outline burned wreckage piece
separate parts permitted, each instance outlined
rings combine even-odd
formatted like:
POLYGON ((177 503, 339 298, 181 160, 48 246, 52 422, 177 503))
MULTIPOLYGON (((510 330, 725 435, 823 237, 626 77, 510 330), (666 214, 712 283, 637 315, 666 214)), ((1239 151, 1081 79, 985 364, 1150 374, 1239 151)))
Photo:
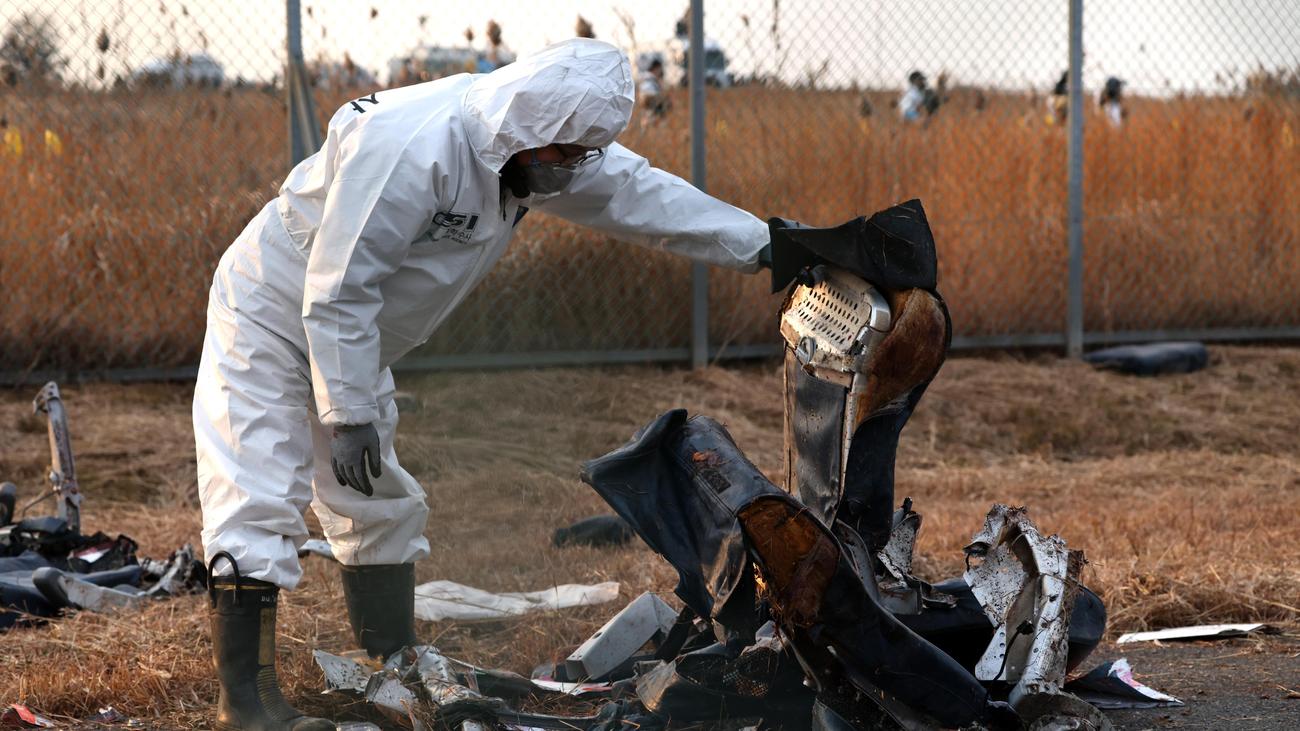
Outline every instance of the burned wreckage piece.
POLYGON ((647 542, 679 571, 678 595, 690 608, 724 628, 724 643, 740 649, 752 643, 768 612, 778 622, 796 660, 819 692, 836 698, 863 696, 898 699, 888 711, 901 714, 910 709, 926 709, 933 717, 930 725, 955 727, 993 720, 998 711, 984 687, 956 661, 920 638, 875 601, 851 551, 796 498, 772 484, 743 456, 723 427, 707 417, 688 418, 683 410, 664 413, 621 449, 584 466, 583 476, 647 542), (754 600, 765 599, 766 613, 754 600))
MULTIPOLYGON (((1078 663, 1099 643, 1106 615, 1098 598, 1078 584, 1082 553, 1068 552, 1058 538, 1040 536, 1022 512, 997 506, 967 554, 984 562, 959 578, 933 586, 911 575, 912 547, 921 522, 909 499, 895 510, 894 467, 899 435, 946 356, 951 330, 947 308, 935 289, 935 249, 919 202, 910 202, 834 229, 791 229, 785 233, 805 246, 807 256, 781 312, 781 331, 785 341, 785 486, 775 486, 746 458, 718 422, 678 410, 660 415, 618 450, 585 464, 581 475, 679 575, 676 593, 691 611, 712 623, 718 645, 707 650, 719 659, 703 660, 684 654, 638 676, 638 693, 648 709, 673 718, 665 698, 688 672, 735 678, 734 666, 768 620, 775 620, 781 656, 795 661, 812 693, 804 697, 804 723, 826 728, 877 727, 888 717, 904 728, 973 727, 1000 728, 1065 716, 1079 728, 1106 728, 1105 717, 1060 689, 1067 668, 1078 663), (981 567, 1014 569, 1019 581, 995 582, 981 567)), ((711 688, 725 702, 729 693, 715 682, 711 688)))

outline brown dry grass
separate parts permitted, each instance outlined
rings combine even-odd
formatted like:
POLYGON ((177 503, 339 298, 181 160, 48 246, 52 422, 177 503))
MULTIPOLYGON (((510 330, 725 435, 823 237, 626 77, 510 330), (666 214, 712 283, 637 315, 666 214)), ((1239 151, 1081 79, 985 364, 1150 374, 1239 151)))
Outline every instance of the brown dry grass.
MULTIPOLYGON (((276 187, 284 175, 283 101, 258 90, 218 92, 9 93, 10 124, 27 138, 27 154, 19 161, 0 152, 0 190, 6 191, 0 249, 0 369, 190 364, 196 360, 207 286, 219 255, 276 187), (63 138, 63 155, 46 157, 38 141, 47 127, 63 138)), ((953 307, 957 335, 1059 331, 1064 321, 1066 149, 1063 129, 1044 123, 1040 99, 992 95, 981 112, 965 96, 953 102, 926 128, 901 126, 883 99, 874 117, 860 118, 856 94, 743 87, 709 93, 709 191, 761 216, 780 215, 828 226, 914 196, 923 198, 939 239, 942 289, 953 307)), ((1087 147, 1087 322, 1090 329, 1294 325, 1300 317, 1294 284, 1300 274, 1300 101, 1253 96, 1245 99, 1134 100, 1128 126, 1112 131, 1090 108, 1087 147)), ((688 268, 681 262, 615 245, 580 229, 536 216, 525 223, 509 256, 430 343, 429 350, 490 351, 686 346, 688 268)), ((760 280, 721 272, 712 284, 715 341, 770 342, 772 304, 760 280)), ((662 125, 633 124, 622 140, 668 170, 684 174, 690 169, 685 97, 662 125)), ((322 99, 323 117, 346 99, 322 99)))
MULTIPOLYGON (((1156 379, 1131 379, 1052 358, 970 357, 950 359, 903 436, 897 496, 912 495, 925 518, 919 566, 932 579, 960 570, 961 548, 993 501, 1028 505, 1037 522, 1088 553, 1087 582, 1102 593, 1111 611, 1110 632, 1204 621, 1297 621, 1300 617, 1300 491, 1300 349, 1226 347, 1213 349, 1213 366, 1202 373, 1156 379)), ((600 499, 576 479, 577 462, 615 447, 659 411, 678 406, 722 420, 758 466, 780 480, 780 380, 778 367, 767 364, 697 372, 644 367, 402 376, 401 385, 419 396, 424 409, 404 416, 397 447, 405 465, 428 487, 433 513, 427 531, 435 552, 417 567, 419 579, 446 578, 493 590, 527 590, 563 582, 622 581, 624 600, 648 589, 670 592, 673 570, 642 546, 610 551, 550 548, 552 528, 603 510, 600 499)), ((0 664, 0 705, 22 700, 48 712, 81 718, 105 703, 163 725, 194 727, 206 719, 216 692, 209 668, 204 598, 186 597, 119 616, 80 615, 2 637, 6 663, 0 664)), ((189 386, 97 385, 65 388, 80 476, 87 493, 89 527, 128 533, 155 557, 196 538, 200 521, 192 499, 193 461, 188 415, 189 386)), ((490 624, 421 623, 420 635, 470 662, 524 671, 578 643, 617 608, 612 604, 490 624)), ((324 561, 308 559, 302 589, 287 596, 280 627, 281 667, 291 696, 305 708, 347 714, 340 700, 315 695, 321 684, 307 649, 344 650, 350 645, 336 571, 324 561)), ((26 417, 27 390, 0 393, 0 477, 16 480, 30 496, 47 458, 42 425, 26 417)))

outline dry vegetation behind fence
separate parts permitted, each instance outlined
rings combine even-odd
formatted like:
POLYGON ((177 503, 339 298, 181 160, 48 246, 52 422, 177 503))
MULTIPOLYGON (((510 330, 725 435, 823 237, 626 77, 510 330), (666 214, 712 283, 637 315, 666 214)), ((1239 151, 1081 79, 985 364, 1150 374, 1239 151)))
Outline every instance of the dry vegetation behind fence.
MULTIPOLYGON (((11 90, 9 125, 25 139, 23 156, 0 149, 0 187, 5 196, 0 240, 0 370, 46 367, 90 368, 192 364, 197 358, 208 282, 221 252, 274 190, 284 173, 284 106, 279 96, 252 89, 85 93, 11 90), (61 155, 40 144, 46 128, 59 136, 61 155)), ((709 92, 709 191, 761 216, 780 215, 827 226, 913 196, 923 199, 940 243, 941 289, 951 303, 957 336, 1061 331, 1065 304, 1065 130, 1045 122, 1040 99, 1013 95, 955 99, 924 127, 903 127, 882 97, 874 115, 863 117, 856 93, 743 87, 709 92)), ((1300 101, 1242 99, 1134 100, 1126 127, 1112 130, 1090 109, 1086 147, 1086 327, 1096 330, 1297 325, 1300 315, 1295 288, 1300 266, 1300 101)), ((595 234, 537 216, 528 219, 507 258, 428 346, 432 353, 685 346, 688 280, 684 263, 610 244, 595 234)), ((714 342, 769 342, 776 336, 762 279, 723 273, 713 279, 712 329, 714 342)), ((674 110, 661 125, 633 124, 623 141, 668 170, 689 173, 686 98, 677 91, 674 110)), ((344 97, 321 102, 327 115, 344 97)))

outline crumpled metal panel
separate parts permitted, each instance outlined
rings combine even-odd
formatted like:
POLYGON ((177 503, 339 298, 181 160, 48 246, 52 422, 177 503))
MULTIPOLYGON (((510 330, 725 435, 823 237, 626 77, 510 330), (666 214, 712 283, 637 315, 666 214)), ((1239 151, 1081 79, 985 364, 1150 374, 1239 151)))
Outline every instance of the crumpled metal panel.
POLYGON ((512 717, 519 716, 502 699, 486 696, 462 684, 455 668, 457 663, 430 646, 422 645, 407 648, 389 658, 381 669, 374 670, 350 658, 314 650, 313 657, 325 676, 328 691, 360 693, 366 701, 374 705, 387 716, 405 726, 422 730, 421 715, 429 715, 444 727, 470 731, 482 731, 486 726, 479 722, 494 722, 502 716, 512 717))
POLYGON ((601 678, 628 660, 645 644, 653 638, 666 636, 676 622, 677 612, 654 593, 645 592, 631 602, 584 642, 564 660, 566 676, 571 679, 596 679, 601 678))
POLYGON ((404 685, 400 679, 391 671, 373 673, 369 678, 366 687, 363 692, 365 700, 373 704, 388 717, 402 723, 416 724, 413 714, 417 705, 417 695, 404 685))
MULTIPOLYGON (((875 554, 884 572, 875 576, 878 589, 877 600, 894 615, 900 617, 919 614, 926 609, 945 610, 955 607, 957 602, 956 597, 937 591, 927 583, 912 575, 912 565, 916 541, 922 524, 922 515, 912 510, 912 499, 906 498, 900 508, 893 513, 892 528, 885 546, 875 554)), ((869 568, 861 573, 869 577, 874 568, 869 568)))
POLYGON ((352 659, 318 650, 313 650, 313 658, 324 674, 326 683, 326 692, 343 691, 361 693, 365 691, 370 675, 374 672, 352 659))
POLYGON ((485 698, 477 692, 459 683, 450 661, 444 656, 427 647, 417 649, 416 669, 423 686, 428 693, 431 702, 441 708, 465 701, 481 701, 485 698))
POLYGON ((1069 623, 1080 584, 1079 579, 1084 561, 1082 551, 1070 551, 1058 535, 1043 536, 1028 517, 1026 509, 997 504, 989 511, 984 525, 965 549, 969 563, 963 578, 996 628, 993 639, 975 667, 975 676, 982 681, 1001 681, 1014 684, 1008 700, 1024 718, 1046 720, 1059 716, 1065 724, 1081 718, 1099 729, 1109 727, 1102 713, 1063 690, 1069 653, 1069 623))
POLYGON ((889 574, 898 580, 903 581, 912 575, 912 567, 915 544, 922 522, 922 516, 911 509, 912 502, 908 498, 899 510, 895 512, 892 530, 888 541, 882 550, 877 554, 881 563, 889 574))

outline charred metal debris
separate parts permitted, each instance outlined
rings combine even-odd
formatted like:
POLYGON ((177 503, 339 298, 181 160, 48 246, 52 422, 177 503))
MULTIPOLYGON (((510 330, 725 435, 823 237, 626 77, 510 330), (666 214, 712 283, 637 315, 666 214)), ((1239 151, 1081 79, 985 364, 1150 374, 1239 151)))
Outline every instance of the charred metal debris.
POLYGON ((77 478, 66 411, 57 385, 50 381, 38 393, 33 403, 36 413, 46 415, 51 458, 47 475, 48 487, 35 498, 18 508, 18 487, 10 482, 0 483, 0 632, 19 624, 36 622, 69 609, 109 611, 138 606, 151 600, 199 591, 205 583, 205 571, 188 543, 161 561, 138 556, 136 542, 125 535, 89 534, 82 533, 83 498, 77 478), (49 500, 54 500, 54 515, 26 517, 30 510, 49 500))
POLYGON ((796 277, 783 306, 786 483, 775 486, 745 457, 721 423, 680 410, 666 412, 639 430, 627 444, 582 466, 581 475, 619 516, 559 533, 555 542, 601 542, 626 526, 676 569, 680 613, 650 594, 637 598, 563 662, 540 667, 531 679, 481 669, 444 657, 431 647, 408 648, 378 670, 366 670, 349 659, 317 653, 331 689, 357 693, 412 727, 631 729, 685 727, 817 729, 1110 729, 1101 712, 1063 689, 1067 673, 1089 655, 1102 638, 1106 615, 1099 597, 1080 584, 1083 553, 1037 530, 1024 509, 995 504, 965 550, 968 568, 962 576, 931 585, 912 574, 913 549, 923 520, 910 499, 894 500, 894 467, 899 434, 945 358, 951 332, 948 310, 935 288, 935 249, 920 201, 912 201, 832 229, 773 228, 802 247, 796 261, 782 263, 796 277), (513 698, 561 693, 605 700, 587 715, 562 718, 513 711, 513 698))

